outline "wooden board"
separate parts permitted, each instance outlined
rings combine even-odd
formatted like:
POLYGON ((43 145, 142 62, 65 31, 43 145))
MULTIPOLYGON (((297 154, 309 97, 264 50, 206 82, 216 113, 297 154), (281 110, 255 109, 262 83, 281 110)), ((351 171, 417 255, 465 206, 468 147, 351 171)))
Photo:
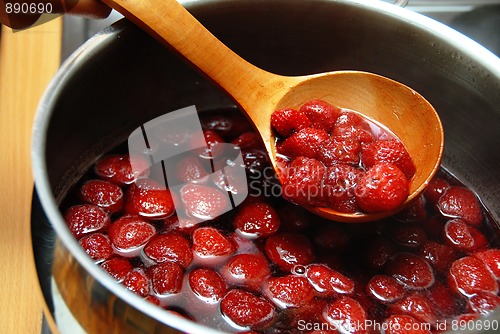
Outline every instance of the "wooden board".
POLYGON ((62 35, 62 20, 60 18, 43 25, 16 33, 3 25, 0 40, 0 171, 1 175, 0 196, 0 314, 0 333, 21 334, 37 334, 41 332, 42 312, 44 305, 36 275, 31 245, 30 220, 33 185, 30 156, 32 121, 40 98, 47 85, 59 66, 62 35))

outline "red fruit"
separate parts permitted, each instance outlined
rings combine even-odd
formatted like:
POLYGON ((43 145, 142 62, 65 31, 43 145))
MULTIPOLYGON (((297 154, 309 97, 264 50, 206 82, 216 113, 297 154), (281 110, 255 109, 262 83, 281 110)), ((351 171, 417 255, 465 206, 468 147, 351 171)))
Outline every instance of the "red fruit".
POLYGON ((179 235, 171 233, 157 235, 150 240, 144 248, 144 254, 150 259, 157 263, 161 263, 167 261, 178 263, 182 268, 187 268, 191 262, 193 258, 190 242, 185 238, 179 235))
MULTIPOLYGON (((134 251, 142 247, 157 233, 155 227, 140 217, 136 216, 123 216, 114 222, 109 229, 109 235, 112 245, 119 251, 125 252, 134 251)), ((136 256, 135 252, 130 256, 136 256)))
POLYGON ((190 272, 188 278, 190 286, 194 293, 203 300, 211 304, 216 303, 226 294, 227 288, 226 284, 219 274, 215 270, 210 269, 199 268, 201 269, 195 269, 190 272))
POLYGON ((220 304, 220 309, 224 317, 237 326, 254 329, 261 329, 272 323, 275 317, 275 308, 272 303, 265 299, 243 290, 237 289, 233 289, 223 298, 220 304))
POLYGON ((393 210, 405 201, 409 194, 409 186, 406 178, 399 168, 389 163, 380 163, 370 168, 358 181, 355 192, 357 202, 363 211, 370 213, 375 213, 393 210))
POLYGON ((233 136, 240 133, 251 130, 251 128, 247 121, 245 117, 240 113, 235 112, 235 110, 230 110, 227 114, 221 113, 214 114, 212 113, 200 113, 200 119, 203 130, 204 129, 216 131, 218 133, 222 136, 233 136))
POLYGON ((500 296, 497 295, 490 292, 480 292, 475 295, 469 298, 468 304, 471 310, 476 313, 485 314, 491 313, 495 309, 500 305, 500 296))
POLYGON ((449 287, 467 297, 470 297, 480 292, 490 292, 496 295, 499 291, 498 283, 495 278, 482 261, 472 256, 468 256, 461 258, 452 263, 449 273, 449 287))
POLYGON ((318 292, 326 294, 352 294, 354 291, 354 282, 349 278, 343 275, 337 271, 332 269, 325 265, 319 264, 312 264, 307 266, 306 271, 306 276, 310 283, 318 292))
MULTIPOLYGON (((285 322, 284 327, 291 328, 297 328, 306 323, 315 324, 319 325, 320 324, 328 325, 323 321, 323 311, 325 310, 327 303, 325 299, 315 297, 307 303, 300 307, 296 308, 291 308, 284 311, 285 317, 283 317, 285 322)), ((311 334, 316 332, 306 332, 311 334)), ((334 332, 337 334, 339 332, 334 332)))
POLYGON ((458 218, 459 219, 454 219, 447 222, 444 228, 444 234, 445 240, 450 246, 459 251, 467 252, 467 253, 476 251, 486 247, 488 243, 486 238, 479 230, 472 226, 468 224, 465 220, 458 218))
POLYGON ((436 271, 443 274, 447 273, 448 270, 452 263, 452 262, 456 260, 458 256, 454 249, 442 244, 432 241, 426 241, 418 251, 418 255, 429 262, 436 271))
POLYGON ((275 110, 271 116, 271 125, 273 129, 279 133, 282 137, 287 137, 300 130, 311 126, 311 122, 303 112, 295 109, 289 108, 285 108, 287 109, 275 110))
POLYGON ((225 256, 233 254, 236 250, 236 245, 228 238, 215 228, 211 227, 200 227, 194 231, 192 236, 193 246, 193 252, 198 256, 202 258, 207 258, 221 256, 225 256))
POLYGON ((174 203, 170 191, 166 189, 162 189, 162 187, 154 181, 146 179, 141 179, 131 185, 126 194, 125 201, 125 212, 132 215, 138 215, 150 219, 162 219, 171 216, 175 210, 174 203))
POLYGON ((124 195, 122 190, 120 187, 113 183, 101 180, 90 180, 85 182, 80 189, 80 195, 83 201, 92 204, 96 205, 107 211, 111 213, 115 213, 121 211, 123 207, 123 199, 124 195))
POLYGON ((456 298, 456 294, 452 293, 448 287, 448 286, 440 282, 436 282, 427 292, 426 290, 426 295, 435 307, 436 313, 438 313, 444 318, 448 318, 456 313, 457 309, 461 308, 459 305, 461 302, 456 298))
POLYGON ((207 178, 209 174, 208 170, 210 169, 210 161, 206 160, 201 160, 201 158, 192 156, 187 157, 183 158, 176 164, 177 177, 181 183, 201 183, 206 182, 207 178))
POLYGON ((489 250, 480 251, 473 254, 473 256, 481 260, 493 274, 497 280, 500 280, 500 249, 487 249, 489 250))
POLYGON ((423 323, 408 315, 390 315, 384 322, 382 326, 383 328, 387 328, 384 333, 387 334, 431 334, 430 327, 423 323))
POLYGON ((339 212, 352 213, 360 211, 360 209, 356 201, 355 190, 358 182, 363 173, 362 171, 352 166, 344 164, 338 164, 327 168, 326 173, 326 177, 324 183, 324 189, 328 196, 327 200, 330 207, 339 212))
POLYGON ((437 319, 432 302, 426 297, 418 293, 414 293, 401 301, 391 305, 390 308, 390 312, 393 314, 405 314, 414 317, 415 319, 424 323, 435 324, 437 319))
POLYGON ((341 138, 345 138, 354 139, 362 143, 367 143, 372 142, 375 138, 370 126, 363 118, 352 112, 342 112, 340 116, 336 120, 335 126, 332 132, 332 136, 341 138))
POLYGON ((215 131, 207 129, 203 129, 204 138, 208 147, 212 147, 220 143, 224 143, 224 141, 222 137, 215 131))
POLYGON ((241 286, 260 292, 262 284, 266 278, 270 275, 270 268, 268 260, 262 254, 237 254, 228 261, 221 270, 221 274, 228 283, 232 285, 241 286))
POLYGON ((396 252, 396 248, 394 244, 389 240, 383 237, 379 237, 370 241, 366 250, 364 253, 365 255, 365 262, 368 268, 376 270, 382 269, 389 260, 396 252))
POLYGON ((341 109, 334 106, 325 101, 321 100, 312 100, 305 103, 300 107, 299 111, 305 114, 312 124, 312 128, 321 129, 329 133, 333 128, 337 119, 340 115, 341 109))
POLYGON ((419 196, 418 198, 414 200, 410 203, 400 212, 395 216, 396 220, 403 222, 414 223, 419 223, 425 220, 427 216, 427 212, 425 206, 425 200, 423 196, 419 196))
POLYGON ((329 139, 329 135, 323 130, 312 128, 305 128, 293 134, 282 142, 277 148, 278 152, 289 157, 295 157, 304 156, 310 158, 317 158, 319 152, 325 141, 329 139))
POLYGON ((481 224, 482 220, 482 212, 480 204, 475 194, 470 190, 464 187, 454 186, 448 188, 444 194, 440 198, 437 204, 438 209, 444 216, 452 218, 462 218, 468 222, 471 225, 477 226, 481 224))
POLYGON ((269 277, 266 283, 265 292, 269 298, 279 307, 282 309, 289 308, 294 308, 302 306, 308 303, 314 296, 313 289, 306 277, 292 275, 288 275, 281 277, 269 277))
POLYGON ((211 220, 232 209, 231 203, 226 192, 214 187, 192 184, 187 184, 181 188, 180 193, 182 202, 183 202, 186 212, 189 216, 204 220, 211 220))
POLYGON ((93 234, 86 235, 79 240, 80 244, 85 251, 93 260, 97 262, 101 262, 110 258, 113 254, 113 250, 110 242, 108 237, 101 233, 91 233, 93 234))
POLYGON ((325 165, 330 166, 337 164, 347 164, 356 166, 359 164, 360 160, 361 145, 357 140, 348 138, 335 138, 335 137, 325 141, 318 151, 317 159, 324 163, 325 165))
POLYGON ((294 159, 282 179, 283 183, 282 192, 284 198, 294 203, 301 205, 315 205, 325 203, 323 187, 323 183, 325 176, 325 167, 320 161, 305 157, 299 157, 294 159))
POLYGON ((295 265, 306 265, 312 262, 314 258, 312 247, 307 237, 303 235, 294 233, 281 233, 269 237, 264 244, 265 252, 269 259, 285 271, 291 271, 295 265))
POLYGON ((399 140, 393 139, 391 140, 379 140, 363 145, 361 151, 361 156, 362 162, 365 168, 368 169, 378 164, 383 162, 392 164, 399 168, 404 174, 409 181, 416 172, 416 169, 409 154, 402 143, 399 140))
POLYGON ((122 282, 123 285, 129 290, 143 297, 145 297, 149 294, 150 290, 150 281, 143 269, 139 268, 135 268, 130 271, 122 282))
POLYGON ((309 221, 310 217, 307 211, 303 208, 299 206, 286 202, 284 204, 277 208, 278 215, 280 219, 280 225, 283 231, 292 232, 299 232, 303 231, 307 229, 309 225, 309 221))
POLYGON ((154 293, 158 295, 163 295, 174 294, 180 292, 182 287, 182 283, 184 275, 183 269, 176 263, 167 261, 151 267, 148 270, 149 275, 151 278, 151 285, 154 293))
POLYGON ((359 126, 363 128, 363 129, 370 130, 370 126, 364 119, 364 118, 355 113, 351 111, 342 111, 337 119, 335 123, 335 127, 352 126, 359 126))
POLYGON ((427 237, 425 232, 420 226, 416 225, 403 225, 397 227, 393 233, 393 238, 396 243, 397 244, 405 249, 415 249, 419 247, 426 241, 427 237))
POLYGON ((95 165, 94 170, 98 176, 120 186, 127 185, 133 183, 141 173, 137 172, 140 170, 145 170, 146 172, 141 175, 147 175, 147 165, 145 161, 138 157, 133 157, 132 161, 135 167, 135 171, 133 171, 129 154, 119 155, 106 155, 99 159, 95 165))
POLYGON ((280 226, 280 220, 278 214, 274 208, 268 204, 263 202, 256 202, 252 203, 246 203, 241 206, 236 215, 233 222, 236 232, 240 233, 243 236, 252 239, 262 237, 267 237, 277 232, 280 226))
POLYGON ((423 259, 411 253, 399 253, 389 261, 386 268, 386 273, 392 276, 409 289, 416 289, 414 290, 429 288, 434 282, 434 275, 431 266, 423 259))
POLYGON ((250 132, 244 132, 231 142, 232 144, 237 146, 242 150, 258 149, 262 147, 262 144, 261 139, 258 134, 252 131, 248 131, 250 132))
POLYGON ((368 317, 362 305, 356 300, 352 298, 344 296, 328 304, 324 312, 325 320, 331 325, 336 327, 339 332, 344 333, 360 334, 369 333, 368 327, 366 325, 368 317))
POLYGON ((114 278, 119 282, 122 282, 130 271, 134 268, 127 258, 118 256, 109 259, 100 264, 103 269, 105 270, 114 278))
POLYGON ((422 223, 421 221, 421 225, 424 229, 429 237, 438 240, 442 240, 443 236, 443 231, 445 223, 437 217, 428 216, 422 223))
POLYGON ((89 204, 85 204, 83 205, 76 205, 69 208, 64 214, 64 218, 72 234, 78 239, 87 234, 94 232, 106 231, 110 223, 109 215, 102 209, 97 206, 89 204))
POLYGON ((424 192, 425 199, 430 203, 430 204, 435 205, 437 204, 440 198, 444 193, 450 186, 449 182, 443 179, 438 177, 433 177, 435 178, 432 178, 424 192))
POLYGON ((406 295, 406 291, 403 287, 397 280, 390 276, 384 275, 376 275, 368 282, 367 287, 367 292, 373 297, 380 302, 384 304, 388 304, 396 302, 402 300, 406 295))
POLYGON ((245 167, 249 172, 253 173, 257 173, 261 171, 268 166, 268 158, 267 154, 261 149, 252 149, 250 150, 246 150, 242 152, 242 157, 245 167))

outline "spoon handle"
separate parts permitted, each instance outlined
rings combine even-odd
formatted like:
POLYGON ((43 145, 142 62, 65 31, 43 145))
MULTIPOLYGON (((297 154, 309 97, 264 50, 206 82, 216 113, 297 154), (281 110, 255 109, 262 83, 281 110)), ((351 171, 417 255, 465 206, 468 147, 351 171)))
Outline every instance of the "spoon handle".
POLYGON ((249 63, 240 57, 221 42, 198 21, 180 4, 175 0, 149 0, 145 1, 133 0, 101 0, 106 4, 116 10, 161 42, 171 47, 198 68, 217 84, 227 91, 245 111, 257 110, 261 100, 280 92, 280 89, 273 89, 273 87, 282 87, 284 77, 267 72, 249 63))

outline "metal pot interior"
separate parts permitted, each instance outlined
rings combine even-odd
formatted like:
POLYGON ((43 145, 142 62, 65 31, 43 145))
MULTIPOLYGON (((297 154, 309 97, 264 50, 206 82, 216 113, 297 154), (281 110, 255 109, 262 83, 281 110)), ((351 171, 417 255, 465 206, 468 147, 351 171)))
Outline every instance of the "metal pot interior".
MULTIPOLYGON (((445 145, 443 166, 478 194, 495 219, 500 220, 500 130, 500 60, 478 45, 452 30, 417 14, 390 5, 367 2, 314 0, 306 1, 274 0, 237 1, 184 1, 186 6, 205 26, 237 53, 252 63, 269 71, 286 75, 295 75, 346 69, 369 71, 395 79, 415 89, 433 104, 441 117, 445 130, 445 145)), ((130 23, 122 21, 97 35, 69 58, 50 85, 40 105, 35 125, 33 153, 36 188, 44 210, 57 234, 67 260, 82 277, 91 277, 94 283, 87 287, 86 293, 100 294, 105 301, 116 295, 126 307, 133 303, 141 315, 144 311, 159 322, 151 328, 163 328, 165 323, 178 329, 198 331, 200 327, 190 327, 189 322, 163 316, 131 294, 114 286, 110 278, 95 268, 69 233, 56 207, 71 186, 98 157, 126 139, 130 132, 143 123, 167 112, 194 104, 200 110, 233 105, 231 99, 180 59, 130 23)), ((52 245, 36 253, 39 271, 46 272, 55 240, 44 240, 52 245)), ((35 211, 33 222, 34 245, 38 248, 43 224, 35 211)))

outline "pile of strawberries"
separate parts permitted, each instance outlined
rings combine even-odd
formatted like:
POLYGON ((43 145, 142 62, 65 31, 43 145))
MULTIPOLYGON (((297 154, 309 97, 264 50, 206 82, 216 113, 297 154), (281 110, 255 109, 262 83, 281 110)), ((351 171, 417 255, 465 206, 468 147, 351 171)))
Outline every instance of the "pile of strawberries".
POLYGON ((298 110, 290 108, 275 111, 271 117, 271 125, 278 135, 277 152, 283 155, 284 166, 280 177, 283 184, 283 196, 289 200, 300 205, 329 207, 337 211, 347 213, 363 212, 374 213, 393 210, 406 200, 409 194, 409 181, 415 173, 415 167, 408 152, 399 140, 373 123, 350 111, 340 109, 322 100, 313 100, 303 104, 298 110))
MULTIPOLYGON (((412 333, 429 333, 455 321, 473 320, 499 306, 500 250, 493 245, 495 235, 475 194, 445 174, 435 177, 423 195, 395 217, 368 224, 341 224, 323 220, 294 204, 277 197, 250 196, 237 208, 223 215, 198 224, 188 224, 177 217, 169 190, 152 185, 139 188, 127 154, 110 154, 102 157, 74 189, 75 196, 69 196, 64 206, 64 216, 69 229, 93 261, 126 288, 171 313, 221 330, 271 333, 292 332, 315 333, 372 333, 369 324, 378 323, 388 333, 403 333, 399 329, 410 326, 412 333)), ((241 144, 244 157, 253 157, 262 150, 251 131, 235 137, 228 129, 249 129, 234 120, 239 116, 215 116, 202 121, 208 138, 218 138, 209 145, 224 141, 241 144)), ((219 201, 202 192, 208 187, 201 182, 188 184, 200 195, 195 200, 217 213, 219 201)), ((368 136, 361 127, 351 125, 330 130, 327 140, 333 145, 337 139, 331 132, 359 132, 359 137, 368 136)), ((265 160, 251 159, 245 161, 249 173, 265 165, 265 160)), ((294 124, 282 146, 285 150, 294 134, 301 133, 294 124)), ((197 173, 187 175, 185 161, 178 173, 187 180, 197 173)), ((318 159, 301 155, 294 160, 314 161, 324 164, 318 159)), ((347 119, 353 115, 340 113, 335 125, 344 114, 347 119)), ((380 140, 373 140, 371 145, 381 145, 380 140)), ((313 121, 303 118, 308 126, 313 121)))

